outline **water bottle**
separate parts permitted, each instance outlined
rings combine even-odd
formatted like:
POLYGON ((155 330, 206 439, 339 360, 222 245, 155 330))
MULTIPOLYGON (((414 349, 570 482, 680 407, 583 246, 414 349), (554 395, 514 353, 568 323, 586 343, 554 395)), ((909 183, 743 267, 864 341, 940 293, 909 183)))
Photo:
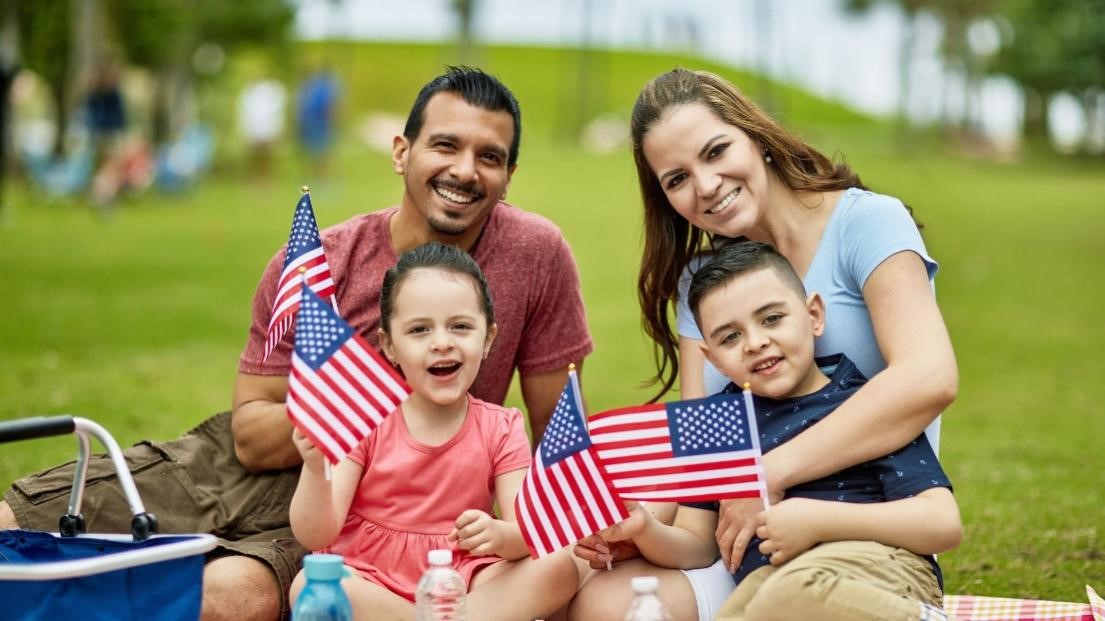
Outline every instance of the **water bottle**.
POLYGON ((452 567, 452 551, 447 549, 438 549, 429 551, 428 557, 429 565, 419 581, 416 591, 416 621, 466 621, 466 586, 463 579, 452 567))
POLYGON ((291 617, 293 621, 352 621, 353 617, 350 603, 341 585, 341 580, 347 573, 344 568, 342 556, 333 554, 309 554, 304 559, 304 566, 307 583, 297 599, 293 608, 291 617))
POLYGON ((673 621, 664 607, 656 592, 658 585, 658 579, 654 576, 633 577, 631 584, 635 595, 624 618, 624 621, 673 621))

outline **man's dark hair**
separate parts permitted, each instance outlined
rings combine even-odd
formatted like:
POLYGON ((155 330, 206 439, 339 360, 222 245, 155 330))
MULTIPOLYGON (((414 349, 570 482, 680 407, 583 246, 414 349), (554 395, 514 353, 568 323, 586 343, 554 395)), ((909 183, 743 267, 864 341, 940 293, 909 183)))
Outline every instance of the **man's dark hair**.
POLYGON ((380 325, 384 331, 390 333, 390 320, 394 311, 395 301, 402 284, 411 272, 418 269, 436 269, 470 277, 480 300, 482 310, 489 326, 495 322, 492 298, 486 279, 480 268, 467 252, 454 246, 442 244, 436 241, 431 241, 404 252, 399 258, 397 264, 386 271, 383 281, 380 303, 381 314, 380 325))
POLYGON ((521 131, 520 110, 517 100, 508 88, 497 78, 479 69, 466 66, 448 66, 445 73, 433 79, 422 88, 414 102, 407 119, 403 132, 408 141, 414 142, 424 125, 425 107, 433 96, 442 92, 455 93, 470 105, 494 112, 507 112, 513 117, 514 131, 508 157, 508 166, 514 166, 518 158, 521 131))
POLYGON ((804 285, 788 260, 784 257, 770 244, 745 240, 739 240, 724 245, 710 258, 708 263, 694 273, 688 291, 688 303, 700 328, 699 307, 703 299, 710 293, 740 276, 762 269, 773 269, 783 282, 790 287, 805 301, 806 295, 804 285))

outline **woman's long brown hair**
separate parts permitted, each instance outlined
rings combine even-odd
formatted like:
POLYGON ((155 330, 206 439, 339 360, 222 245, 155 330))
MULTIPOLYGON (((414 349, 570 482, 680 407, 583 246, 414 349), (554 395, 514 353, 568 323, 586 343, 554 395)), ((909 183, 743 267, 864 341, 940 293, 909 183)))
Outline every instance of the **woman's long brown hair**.
POLYGON ((643 88, 636 101, 631 118, 632 148, 644 210, 644 241, 637 288, 644 332, 653 340, 657 373, 648 383, 662 386, 652 401, 658 400, 672 388, 678 376, 678 339, 670 324, 669 313, 674 311, 680 275, 691 259, 709 245, 723 241, 692 225, 672 207, 643 153, 642 143, 647 132, 658 123, 672 107, 695 103, 705 105, 723 121, 740 129, 765 149, 773 160, 769 166, 792 192, 819 192, 841 190, 853 187, 864 189, 859 177, 845 162, 834 162, 797 136, 786 130, 728 81, 712 73, 677 68, 653 79, 643 88))

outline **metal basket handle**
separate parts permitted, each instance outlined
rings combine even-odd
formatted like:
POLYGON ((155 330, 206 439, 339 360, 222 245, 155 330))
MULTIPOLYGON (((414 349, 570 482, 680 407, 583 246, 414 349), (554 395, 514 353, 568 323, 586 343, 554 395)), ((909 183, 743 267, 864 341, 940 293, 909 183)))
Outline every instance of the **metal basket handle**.
POLYGON ((136 541, 142 541, 158 531, 157 518, 151 513, 146 512, 120 447, 107 430, 98 424, 85 418, 63 415, 48 417, 34 417, 0 422, 0 443, 11 441, 49 437, 73 433, 77 435, 79 449, 67 513, 59 519, 59 531, 62 536, 73 536, 86 532, 85 517, 80 513, 87 474, 90 446, 89 435, 95 436, 106 449, 115 467, 119 483, 122 488, 132 515, 131 533, 136 541))

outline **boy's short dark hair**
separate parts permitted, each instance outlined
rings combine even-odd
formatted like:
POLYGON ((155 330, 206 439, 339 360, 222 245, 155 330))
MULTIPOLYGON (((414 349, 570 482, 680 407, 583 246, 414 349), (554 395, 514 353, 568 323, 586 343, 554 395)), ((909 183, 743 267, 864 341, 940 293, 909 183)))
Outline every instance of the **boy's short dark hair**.
POLYGON ((789 286, 805 301, 806 295, 805 287, 790 262, 771 245, 766 243, 744 240, 738 240, 727 244, 718 250, 705 265, 701 267, 693 274, 688 293, 688 303, 700 328, 699 306, 706 295, 723 286, 738 277, 760 269, 773 269, 783 282, 789 286))
POLYGON ((445 73, 433 79, 422 88, 415 100, 406 121, 403 133, 407 140, 413 142, 419 134, 424 123, 425 107, 433 96, 442 92, 457 93, 467 104, 493 112, 508 112, 513 118, 514 132, 508 156, 508 166, 514 166, 518 160, 521 130, 520 111, 519 105, 513 94, 499 79, 476 68, 465 66, 448 66, 445 73))

